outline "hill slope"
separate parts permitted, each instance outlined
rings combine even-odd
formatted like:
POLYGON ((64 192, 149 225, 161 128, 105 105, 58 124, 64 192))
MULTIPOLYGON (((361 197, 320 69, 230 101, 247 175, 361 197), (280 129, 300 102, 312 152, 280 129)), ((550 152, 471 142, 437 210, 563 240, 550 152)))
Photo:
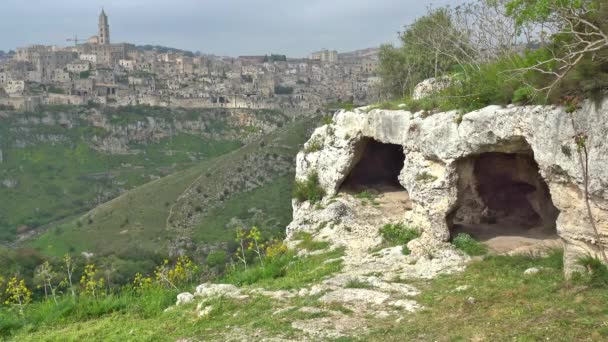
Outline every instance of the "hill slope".
POLYGON ((134 259, 144 258, 151 253, 189 252, 202 256, 208 253, 210 243, 222 249, 231 240, 234 231, 227 226, 231 221, 248 225, 257 224, 268 235, 282 235, 285 226, 291 221, 291 189, 295 155, 318 122, 318 118, 304 118, 230 153, 200 163, 187 169, 141 186, 97 207, 81 217, 54 227, 27 244, 47 254, 58 256, 66 252, 79 253, 84 251, 102 255, 114 254, 121 258, 134 259), (206 242, 196 247, 194 242, 206 242))
POLYGON ((247 142, 275 129, 288 121, 288 117, 277 111, 246 110, 202 109, 191 110, 150 107, 99 108, 95 107, 53 106, 43 108, 35 113, 0 112, 0 197, 2 201, 0 208, 0 242, 14 240, 17 236, 26 237, 52 222, 80 214, 137 186, 237 149, 247 142))

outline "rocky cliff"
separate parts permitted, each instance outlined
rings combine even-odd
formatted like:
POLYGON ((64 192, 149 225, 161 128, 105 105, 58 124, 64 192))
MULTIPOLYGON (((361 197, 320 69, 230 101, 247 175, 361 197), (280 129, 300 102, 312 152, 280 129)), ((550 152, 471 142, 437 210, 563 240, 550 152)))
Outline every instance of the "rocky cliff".
MULTIPOLYGON (((449 250, 448 241, 460 232, 466 232, 493 245, 500 252, 538 251, 539 245, 564 244, 565 269, 568 273, 576 268, 578 256, 590 254, 601 257, 601 248, 608 244, 608 124, 608 99, 599 103, 587 101, 573 114, 566 113, 564 108, 553 106, 502 107, 492 106, 462 115, 456 111, 437 113, 356 109, 352 112, 342 111, 335 114, 332 124, 318 128, 297 158, 297 179, 303 180, 313 173, 318 173, 320 184, 327 194, 321 205, 294 202, 294 221, 287 232, 309 229, 320 208, 326 212, 335 205, 334 195, 371 189, 377 192, 406 191, 411 203, 403 204, 398 215, 401 220, 423 231, 422 236, 408 244, 414 255, 422 255, 431 250, 449 250), (584 194, 585 181, 578 146, 573 137, 583 132, 587 137, 590 208, 599 234, 595 232, 589 217, 584 194)), ((365 234, 377 234, 377 226, 365 234)), ((341 215, 328 215, 339 222, 341 215)))

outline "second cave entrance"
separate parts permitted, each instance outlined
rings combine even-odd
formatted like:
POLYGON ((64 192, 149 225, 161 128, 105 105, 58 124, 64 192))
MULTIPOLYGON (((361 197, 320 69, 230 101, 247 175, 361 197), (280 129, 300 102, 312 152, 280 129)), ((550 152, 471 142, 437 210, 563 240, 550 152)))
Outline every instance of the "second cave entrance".
POLYGON ((539 169, 531 150, 520 153, 501 153, 491 152, 469 157, 457 163, 458 179, 458 199, 456 208, 446 217, 453 237, 460 233, 466 233, 485 243, 495 252, 501 253, 518 252, 532 252, 545 247, 550 248, 560 246, 556 230, 556 222, 559 212, 553 204, 548 187, 539 173, 539 169))

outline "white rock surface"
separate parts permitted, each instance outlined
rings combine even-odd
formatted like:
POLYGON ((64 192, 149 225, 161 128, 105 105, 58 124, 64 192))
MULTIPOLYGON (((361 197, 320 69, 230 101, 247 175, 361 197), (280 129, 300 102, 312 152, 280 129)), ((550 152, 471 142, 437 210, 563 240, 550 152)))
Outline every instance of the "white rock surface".
POLYGON ((446 88, 450 85, 450 77, 444 77, 442 78, 430 78, 423 81, 415 86, 412 96, 413 100, 418 100, 429 96, 442 90, 446 88))
POLYGON ((348 288, 344 289, 340 289, 327 293, 318 300, 323 303, 339 303, 351 307, 356 307, 364 305, 380 305, 386 302, 391 297, 388 294, 378 291, 367 289, 348 288))
POLYGON ((523 273, 525 275, 533 275, 537 274, 541 272, 541 269, 537 267, 527 268, 523 273))
POLYGON ((194 295, 190 293, 186 292, 185 293, 181 293, 177 295, 177 300, 176 304, 177 306, 186 304, 191 303, 194 299, 194 295))
POLYGON ((238 298, 242 296, 240 289, 233 285, 229 284, 204 284, 197 286, 195 291, 194 296, 205 298, 210 297, 222 297, 220 296, 238 298))
MULTIPOLYGON (((297 155, 296 178, 302 181, 312 172, 318 172, 320 184, 328 194, 323 203, 326 209, 318 210, 309 203, 294 203, 294 220, 288 228, 288 234, 301 230, 314 231, 325 222, 328 227, 338 222, 335 232, 319 232, 319 238, 338 241, 347 247, 352 244, 373 244, 374 231, 384 219, 371 208, 356 207, 341 198, 331 199, 362 155, 361 141, 365 138, 403 146, 406 161, 399 177, 400 184, 408 191, 411 201, 411 210, 402 209, 399 219, 424 231, 421 238, 408 244, 414 258, 447 247, 444 243, 451 237, 445 217, 457 206, 459 177, 457 165, 468 157, 488 152, 513 153, 532 153, 542 179, 547 185, 553 203, 558 210, 557 233, 564 243, 566 274, 577 269, 576 261, 579 256, 589 254, 598 255, 598 244, 608 247, 608 132, 608 98, 599 103, 584 102, 582 108, 575 114, 576 130, 585 132, 588 136, 587 144, 589 159, 589 189, 592 199, 592 209, 601 237, 599 241, 589 222, 583 195, 583 179, 574 141, 575 130, 572 126, 569 115, 562 107, 548 106, 491 106, 462 115, 455 111, 439 113, 428 116, 421 112, 374 110, 368 112, 358 109, 351 112, 341 111, 334 115, 333 124, 317 128, 308 144, 319 142, 323 148, 308 153, 302 152, 297 155), (419 175, 424 173, 432 176, 429 181, 419 181, 419 175), (340 231, 348 227, 352 233, 340 231), (371 219, 371 223, 366 225, 363 220, 371 219)), ((440 265, 433 261, 421 261, 421 266, 434 268, 440 265)), ((402 258, 406 265, 411 259, 402 258)), ((450 260, 453 256, 443 255, 450 260)))

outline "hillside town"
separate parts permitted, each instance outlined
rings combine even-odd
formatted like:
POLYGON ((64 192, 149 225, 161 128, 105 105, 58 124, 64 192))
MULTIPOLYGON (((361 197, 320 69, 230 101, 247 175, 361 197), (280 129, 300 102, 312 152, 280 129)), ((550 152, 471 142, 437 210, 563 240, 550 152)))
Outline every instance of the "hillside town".
POLYGON ((42 105, 65 104, 74 105, 101 104, 113 106, 141 105, 188 107, 274 109, 313 111, 341 102, 364 102, 374 96, 378 61, 376 48, 341 54, 327 49, 313 53, 307 58, 288 58, 284 55, 276 54, 253 56, 223 57, 153 46, 139 46, 128 43, 112 43, 109 20, 104 10, 99 14, 98 34, 83 41, 75 37, 67 40, 73 42, 73 46, 65 47, 34 45, 17 49, 8 53, 0 53, 0 104, 3 108, 27 111, 42 105))

